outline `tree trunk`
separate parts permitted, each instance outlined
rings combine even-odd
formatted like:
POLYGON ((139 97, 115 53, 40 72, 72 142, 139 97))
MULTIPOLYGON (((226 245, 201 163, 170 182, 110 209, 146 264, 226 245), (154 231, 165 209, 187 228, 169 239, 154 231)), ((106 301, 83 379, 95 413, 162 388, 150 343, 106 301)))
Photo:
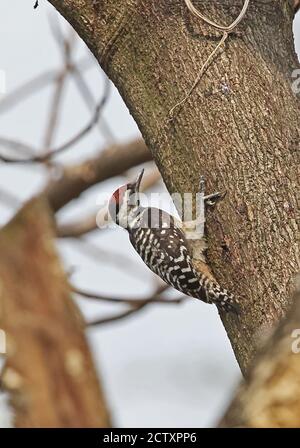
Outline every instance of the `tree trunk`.
POLYGON ((0 233, 0 327, 5 331, 7 338, 6 364, 2 373, 1 384, 9 393, 14 413, 15 427, 109 427, 109 417, 105 401, 84 334, 84 323, 78 310, 72 300, 69 287, 54 248, 54 227, 49 217, 50 211, 42 200, 32 200, 17 215, 0 233))
MULTIPOLYGON (((296 193, 299 171, 299 100, 290 87, 292 71, 299 67, 294 48, 292 29, 293 13, 293 1, 275 0, 265 3, 253 0, 243 21, 236 32, 229 36, 225 48, 217 53, 200 82, 183 106, 176 109, 172 121, 169 113, 171 108, 183 98, 194 82, 202 65, 221 37, 220 33, 193 17, 186 8, 183 0, 97 0, 50 0, 79 33, 119 90, 137 123, 170 192, 197 192, 200 174, 205 174, 210 191, 227 190, 227 197, 208 220, 209 238, 209 262, 218 281, 240 298, 242 311, 239 318, 221 315, 240 367, 245 372, 262 339, 285 313, 290 304, 293 277, 299 268, 297 249, 298 235, 296 193)), ((223 23, 230 23, 239 13, 243 1, 225 0, 195 1, 195 5, 209 17, 223 23)))
POLYGON ((283 320, 260 354, 255 359, 255 363, 247 376, 246 380, 241 386, 219 426, 226 427, 238 427, 285 428, 300 428, 300 331, 299 327, 300 319, 300 289, 294 296, 293 306, 289 312, 287 318, 283 320))

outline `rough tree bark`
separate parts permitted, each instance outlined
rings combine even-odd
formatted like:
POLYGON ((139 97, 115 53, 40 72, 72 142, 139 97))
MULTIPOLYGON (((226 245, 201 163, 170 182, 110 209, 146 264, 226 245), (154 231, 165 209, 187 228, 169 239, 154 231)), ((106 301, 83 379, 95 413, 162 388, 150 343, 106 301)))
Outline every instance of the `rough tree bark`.
MULTIPOLYGON (((241 368, 245 372, 263 337, 284 314, 290 305, 293 278, 299 267, 297 244, 299 227, 296 220, 299 159, 299 99, 291 90, 291 72, 299 67, 294 48, 292 25, 294 12, 293 1, 279 0, 264 2, 252 0, 245 19, 227 41, 226 49, 219 53, 186 103, 175 111, 174 117, 170 121, 169 111, 182 98, 192 85, 204 61, 215 46, 221 34, 191 16, 182 0, 64 0, 50 0, 79 33, 121 93, 138 125, 170 192, 196 192, 200 174, 205 174, 210 191, 227 190, 227 197, 208 221, 209 235, 209 260, 217 280, 240 297, 242 308, 240 317, 221 316, 241 368)), ((208 16, 227 24, 239 14, 242 0, 195 0, 195 5, 208 16)))
POLYGON ((291 427, 300 428, 300 353, 299 338, 300 332, 299 328, 300 320, 300 288, 294 296, 294 303, 288 314, 287 318, 283 320, 259 355, 255 359, 255 363, 247 375, 246 380, 241 386, 220 424, 223 427, 273 427, 286 428, 291 427))
POLYGON ((7 348, 6 363, 2 373, 1 384, 9 393, 11 403, 14 413, 14 427, 107 427, 110 423, 106 404, 84 334, 84 321, 72 299, 70 289, 54 248, 54 224, 49 217, 51 212, 45 201, 40 199, 29 202, 0 233, 0 327, 5 330, 7 337, 7 348))

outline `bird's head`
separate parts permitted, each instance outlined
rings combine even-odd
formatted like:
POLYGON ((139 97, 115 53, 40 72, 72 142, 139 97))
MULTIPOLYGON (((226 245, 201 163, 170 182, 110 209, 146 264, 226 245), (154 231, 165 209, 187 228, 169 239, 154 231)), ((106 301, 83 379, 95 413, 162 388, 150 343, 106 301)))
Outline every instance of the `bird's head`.
POLYGON ((136 181, 132 183, 128 183, 118 188, 113 194, 110 199, 108 207, 109 213, 111 217, 114 222, 122 227, 127 228, 130 223, 130 219, 133 219, 140 206, 139 197, 139 191, 142 178, 144 173, 144 168, 137 177, 136 181))

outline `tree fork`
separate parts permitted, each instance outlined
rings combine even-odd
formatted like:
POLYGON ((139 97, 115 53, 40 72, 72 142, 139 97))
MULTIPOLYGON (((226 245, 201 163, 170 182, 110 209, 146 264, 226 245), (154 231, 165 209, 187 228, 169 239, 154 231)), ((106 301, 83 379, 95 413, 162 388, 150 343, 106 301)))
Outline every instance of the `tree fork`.
MULTIPOLYGON (((81 36, 119 90, 137 123, 170 192, 197 192, 200 173, 206 175, 209 191, 227 190, 227 197, 208 220, 210 265, 219 283, 240 297, 242 308, 240 317, 221 316, 241 368, 244 373, 261 342, 290 306, 294 275, 300 269, 297 254, 298 233, 296 194, 298 184, 299 148, 299 99, 291 89, 292 73, 299 65, 294 48, 292 24, 294 14, 293 1, 275 0, 266 4, 253 0, 243 21, 227 41, 225 49, 219 51, 198 85, 182 108, 177 109, 171 121, 169 111, 182 99, 193 84, 202 65, 222 35, 191 15, 182 0, 124 0, 116 2, 112 0, 50 0, 81 36)), ((223 2, 208 0, 193 2, 205 15, 220 23, 230 23, 239 13, 243 1, 224 0, 223 2)))

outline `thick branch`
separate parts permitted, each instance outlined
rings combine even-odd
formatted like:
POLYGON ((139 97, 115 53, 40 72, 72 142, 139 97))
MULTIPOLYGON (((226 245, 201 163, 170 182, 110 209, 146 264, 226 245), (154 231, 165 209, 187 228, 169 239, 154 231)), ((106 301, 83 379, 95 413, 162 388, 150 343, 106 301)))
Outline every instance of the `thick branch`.
MULTIPOLYGON (((220 283, 232 291, 240 298, 242 309, 239 319, 223 316, 224 323, 240 366, 244 372, 260 344, 261 336, 283 317, 290 304, 292 278, 299 269, 297 254, 297 233, 299 229, 296 219, 299 158, 299 100, 291 90, 291 73, 299 65, 295 54, 292 27, 294 14, 293 1, 279 0, 264 3, 253 0, 245 18, 234 34, 227 39, 226 49, 217 53, 197 87, 171 120, 169 112, 191 88, 204 62, 214 49, 221 34, 191 15, 181 0, 124 0, 116 2, 112 0, 50 0, 77 30, 118 88, 136 121, 170 192, 196 192, 200 174, 205 174, 211 191, 228 190, 227 198, 208 221, 209 237, 209 258, 215 275, 220 283)), ((221 2, 195 1, 195 5, 208 17, 220 23, 230 23, 239 13, 242 1, 225 0, 221 2)))
POLYGON ((49 201, 51 207, 54 211, 58 210, 92 186, 98 183, 108 179, 114 176, 121 175, 127 170, 137 165, 151 160, 151 154, 142 139, 140 139, 127 144, 113 145, 96 156, 78 165, 66 167, 59 180, 53 181, 46 189, 45 194, 49 201))
POLYGON ((50 209, 40 200, 34 200, 25 206, 11 222, 0 233, 0 276, 1 280, 0 297, 0 327, 5 330, 7 337, 7 349, 6 362, 0 383, 9 393, 14 412, 16 427, 101 427, 109 425, 108 413, 103 395, 84 334, 84 323, 78 310, 71 298, 70 290, 53 245, 54 232, 52 223, 49 217, 50 209))

